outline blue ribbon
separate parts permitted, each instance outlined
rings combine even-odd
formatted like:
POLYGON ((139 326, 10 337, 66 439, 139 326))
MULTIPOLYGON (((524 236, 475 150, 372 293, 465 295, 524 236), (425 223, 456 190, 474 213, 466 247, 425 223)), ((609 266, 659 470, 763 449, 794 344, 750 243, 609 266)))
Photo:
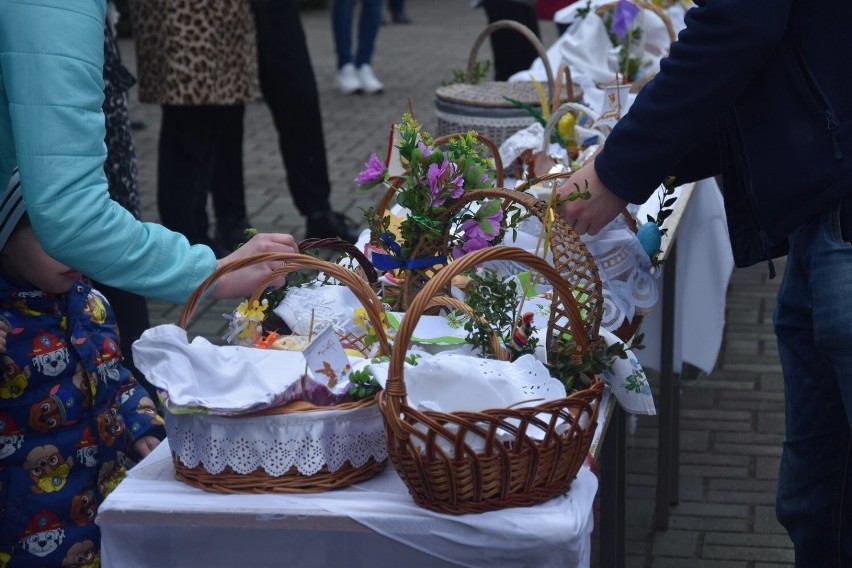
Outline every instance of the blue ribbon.
POLYGON ((394 240, 392 235, 388 233, 382 233, 380 237, 382 242, 390 248, 392 254, 372 252, 371 260, 375 268, 384 271, 400 269, 405 269, 409 270, 427 268, 437 265, 442 265, 447 263, 447 256, 438 256, 423 258, 417 258, 401 259, 401 246, 394 240))

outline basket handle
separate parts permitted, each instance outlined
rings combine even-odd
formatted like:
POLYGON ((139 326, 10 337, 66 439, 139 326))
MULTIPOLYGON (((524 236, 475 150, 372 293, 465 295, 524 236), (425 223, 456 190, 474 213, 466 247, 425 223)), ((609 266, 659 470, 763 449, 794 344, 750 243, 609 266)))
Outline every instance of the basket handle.
MULTIPOLYGON (((665 26, 669 35, 671 42, 677 41, 677 35, 671 18, 661 8, 650 2, 643 0, 631 0, 631 2, 641 9, 651 11, 661 19, 665 26)), ((600 16, 608 12, 613 10, 618 6, 619 2, 611 2, 600 6, 596 9, 596 13, 600 16)))
POLYGON ((395 348, 391 356, 389 371, 385 392, 392 406, 389 415, 399 416, 400 405, 405 403, 407 394, 403 376, 403 366, 407 348, 413 332, 429 301, 445 287, 453 277, 472 267, 487 261, 498 260, 510 260, 525 264, 547 279, 553 286, 555 292, 548 327, 548 338, 553 330, 560 337, 569 331, 575 343, 574 357, 580 357, 588 349, 589 338, 584 328, 580 312, 568 283, 547 261, 516 247, 496 246, 472 252, 455 261, 434 276, 414 299, 401 323, 395 339, 395 348), (555 322, 562 317, 556 314, 565 314, 570 324, 567 328, 558 327, 555 322), (556 310, 560 304, 564 310, 556 310))
MULTIPOLYGON (((570 112, 575 112, 584 114, 594 122, 598 119, 598 115, 587 106, 573 102, 569 102, 563 104, 553 112, 548 122, 545 127, 544 132, 541 151, 546 151, 549 146, 553 128, 557 125, 560 119, 566 114, 570 112)), ((612 128, 600 126, 596 128, 602 135, 605 139, 609 134, 612 128)))
POLYGON ((200 284, 196 290, 190 295, 181 312, 178 323, 181 328, 186 329, 201 300, 221 276, 253 264, 281 261, 281 267, 273 271, 261 281, 249 301, 249 305, 259 299, 264 290, 280 277, 297 270, 310 269, 326 272, 342 282, 349 287, 362 304, 377 335, 381 353, 385 355, 391 354, 382 319, 383 308, 382 303, 366 281, 350 270, 330 262, 307 255, 292 253, 262 253, 238 259, 222 265, 200 284))
POLYGON ((565 81, 567 102, 575 102, 575 95, 573 85, 573 81, 570 69, 567 64, 562 63, 557 71, 551 103, 551 112, 555 112, 561 106, 562 86, 562 78, 564 77, 565 81))
POLYGON ((520 33, 527 38, 536 50, 544 65, 547 77, 548 91, 548 97, 552 100, 554 89, 554 76, 547 53, 545 48, 539 39, 529 28, 518 22, 511 20, 498 20, 488 25, 479 35, 475 41, 469 56, 465 79, 467 83, 471 82, 478 52, 485 39, 497 30, 513 30, 520 33))
MULTIPOLYGON (((485 145, 491 152, 495 167, 495 185, 501 188, 504 184, 504 180, 503 165, 499 150, 495 143, 484 135, 477 133, 477 141, 485 145)), ((376 209, 376 216, 383 217, 401 184, 403 180, 396 180, 385 193, 379 203, 376 209)), ((445 144, 452 138, 465 135, 467 133, 455 133, 435 138, 433 142, 433 146, 439 146, 445 144)))
POLYGON ((300 253, 310 250, 326 248, 340 251, 345 253, 356 260, 363 271, 367 281, 371 284, 375 284, 378 280, 378 276, 377 272, 368 258, 353 244, 338 238, 312 238, 301 241, 298 245, 300 253))

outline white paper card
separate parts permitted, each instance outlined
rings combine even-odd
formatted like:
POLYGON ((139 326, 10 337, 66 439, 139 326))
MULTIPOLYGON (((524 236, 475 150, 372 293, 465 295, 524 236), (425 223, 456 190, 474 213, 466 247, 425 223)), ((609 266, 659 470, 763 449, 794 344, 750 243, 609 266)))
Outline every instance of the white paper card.
POLYGON ((327 326, 315 336, 302 352, 315 379, 319 382, 324 382, 332 389, 337 383, 348 378, 351 368, 349 360, 332 326, 327 326))
POLYGON ((593 128, 598 128, 602 126, 607 126, 611 129, 621 117, 625 115, 632 103, 630 95, 630 84, 623 85, 609 85, 605 87, 602 102, 602 107, 598 118, 593 125, 593 128))

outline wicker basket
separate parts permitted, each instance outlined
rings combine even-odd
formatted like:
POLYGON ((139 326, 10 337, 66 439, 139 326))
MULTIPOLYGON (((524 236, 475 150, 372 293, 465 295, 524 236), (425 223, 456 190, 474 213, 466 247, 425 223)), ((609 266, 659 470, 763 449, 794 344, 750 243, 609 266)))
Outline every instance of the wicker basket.
MULTIPOLYGON (((477 38, 470 54, 466 74, 466 82, 443 86, 437 89, 435 103, 438 135, 474 130, 490 139, 499 146, 511 135, 533 123, 535 119, 526 111, 507 101, 506 96, 541 110, 541 96, 532 81, 505 82, 497 81, 482 81, 475 84, 470 83, 479 48, 487 37, 494 31, 508 29, 522 34, 530 41, 543 61, 547 76, 547 95, 549 101, 554 101, 554 107, 559 105, 562 96, 557 94, 554 77, 545 48, 531 30, 520 23, 508 20, 501 20, 488 25, 477 38)), ((566 95, 573 101, 580 88, 573 85, 567 67, 557 77, 561 85, 563 73, 567 78, 566 95)))
MULTIPOLYGON (((270 475, 263 467, 247 473, 239 473, 229 466, 218 472, 212 474, 204 463, 186 465, 173 450, 173 460, 177 478, 198 488, 221 493, 314 493, 347 486, 373 477, 384 467, 386 459, 371 457, 363 463, 355 464, 348 461, 337 467, 330 467, 326 463, 315 473, 306 476, 294 466, 280 475, 270 475)), ((366 280, 347 269, 311 256, 289 253, 265 253, 244 258, 222 266, 203 282, 187 301, 180 316, 178 325, 186 329, 200 301, 220 277, 235 270, 258 263, 280 262, 282 267, 274 271, 260 284, 249 302, 257 300, 270 283, 292 271, 306 269, 323 271, 333 276, 351 289, 361 302, 377 334, 381 353, 390 353, 381 318, 382 304, 366 280)), ((339 428, 340 421, 378 418, 377 436, 381 436, 381 420, 378 416, 376 397, 325 408, 302 401, 236 416, 191 415, 193 432, 199 439, 215 441, 218 426, 225 420, 228 426, 263 418, 265 427, 292 431, 293 423, 309 423, 314 427, 321 422, 320 427, 339 428)), ((186 426, 187 417, 167 413, 166 424, 171 439, 175 426, 186 426)), ((258 450, 247 443, 241 448, 249 455, 258 450)), ((275 461, 275 456, 264 455, 262 459, 275 461)))
POLYGON ((424 308, 432 297, 446 286, 454 275, 485 261, 503 259, 526 264, 550 282, 555 292, 547 334, 547 338, 563 338, 568 333, 575 341, 575 357, 581 356, 589 340, 571 289, 559 273, 544 260, 517 248, 500 246, 483 249, 466 255, 438 273, 416 297, 400 327, 391 359, 386 389, 379 394, 379 404, 385 423, 389 456, 415 502, 422 507, 438 512, 454 514, 477 513, 509 507, 534 505, 566 492, 586 457, 596 428, 603 383, 596 377, 591 387, 564 398, 530 407, 492 409, 475 412, 453 412, 421 411, 408 406, 403 371, 405 348, 424 308), (534 431, 542 432, 542 436, 531 436, 534 431))
MULTIPOLYGON (((544 131, 542 150, 544 153, 548 147, 552 130, 558 123, 561 117, 570 112, 584 114, 593 122, 597 120, 597 115, 589 108, 576 103, 567 103, 560 106, 552 115, 544 131)), ((613 331, 614 335, 623 341, 629 341, 637 332, 645 315, 637 311, 632 319, 625 318, 619 327, 613 331)), ((622 212, 622 216, 630 230, 635 233, 639 230, 636 220, 626 208, 622 212)), ((549 181, 555 181, 570 177, 569 173, 542 175, 537 180, 538 182, 549 181)), ((605 140, 611 130, 609 127, 602 127, 597 129, 605 140)))

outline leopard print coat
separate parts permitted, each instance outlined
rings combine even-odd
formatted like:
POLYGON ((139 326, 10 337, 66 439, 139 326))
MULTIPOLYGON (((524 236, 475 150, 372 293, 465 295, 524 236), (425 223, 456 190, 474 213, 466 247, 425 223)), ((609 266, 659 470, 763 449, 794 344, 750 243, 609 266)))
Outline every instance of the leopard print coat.
POLYGON ((250 102, 259 96, 255 26, 249 2, 245 0, 131 0, 131 14, 136 50, 140 102, 166 105, 230 105, 250 102))

